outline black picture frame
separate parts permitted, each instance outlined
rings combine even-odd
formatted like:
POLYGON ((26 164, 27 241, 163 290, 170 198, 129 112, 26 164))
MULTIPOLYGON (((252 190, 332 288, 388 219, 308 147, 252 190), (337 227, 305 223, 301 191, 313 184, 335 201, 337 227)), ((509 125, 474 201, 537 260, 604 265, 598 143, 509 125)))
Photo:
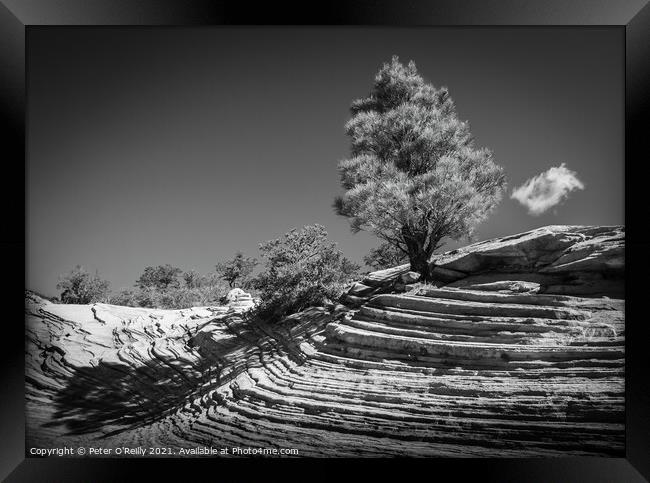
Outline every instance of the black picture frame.
MULTIPOLYGON (((646 348, 649 333, 643 305, 646 273, 650 267, 650 241, 644 171, 646 131, 650 101, 650 6, 647 0, 517 0, 436 0, 331 2, 319 5, 306 2, 299 8, 272 2, 258 9, 242 3, 201 0, 0 0, 0 114, 3 142, 2 234, 0 244, 9 271, 3 278, 3 294, 9 295, 3 324, 1 357, 2 387, 0 477, 10 481, 126 481, 137 471, 146 470, 152 480, 155 472, 172 479, 186 478, 189 471, 206 471, 223 478, 224 471, 234 471, 247 482, 251 470, 271 472, 282 469, 284 477, 305 478, 321 469, 337 479, 342 473, 332 465, 343 462, 255 460, 224 461, 206 460, 120 460, 47 458, 43 459, 25 458, 24 431, 24 350, 19 341, 24 339, 23 289, 19 283, 24 274, 25 233, 24 206, 26 139, 26 31, 35 26, 198 26, 221 25, 304 25, 463 26, 615 26, 625 30, 625 209, 626 238, 626 458, 484 459, 393 461, 390 468, 402 474, 423 471, 435 480, 441 471, 453 472, 455 482, 471 476, 486 481, 642 481, 650 479, 650 381, 647 370, 650 365, 650 352, 646 348)), ((366 471, 386 472, 386 461, 368 460, 354 462, 366 471)))

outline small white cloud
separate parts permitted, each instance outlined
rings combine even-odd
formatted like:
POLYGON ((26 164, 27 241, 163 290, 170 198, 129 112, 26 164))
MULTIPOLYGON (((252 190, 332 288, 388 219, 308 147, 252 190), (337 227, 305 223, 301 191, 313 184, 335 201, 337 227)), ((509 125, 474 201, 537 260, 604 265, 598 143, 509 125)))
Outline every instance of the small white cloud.
POLYGON ((577 177, 575 172, 567 169, 563 162, 559 167, 552 167, 546 171, 534 177, 529 179, 522 185, 513 190, 511 198, 515 199, 528 208, 529 214, 536 216, 541 214, 566 199, 570 192, 578 189, 583 191, 584 185, 577 177))

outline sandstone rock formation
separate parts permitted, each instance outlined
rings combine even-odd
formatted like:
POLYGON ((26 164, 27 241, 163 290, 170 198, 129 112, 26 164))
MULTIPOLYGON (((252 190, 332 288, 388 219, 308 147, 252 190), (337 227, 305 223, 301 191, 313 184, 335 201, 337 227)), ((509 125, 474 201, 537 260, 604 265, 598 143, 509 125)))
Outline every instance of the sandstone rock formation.
POLYGON ((540 293, 624 297, 624 227, 564 226, 548 226, 521 234, 485 241, 443 254, 433 260, 435 278, 456 286, 510 279, 540 283, 540 293))
MULTIPOLYGON (((526 280, 511 277, 513 273, 539 274, 542 269, 559 270, 566 284, 566 274, 596 272, 595 265, 612 274, 621 268, 614 245, 622 246, 623 240, 611 234, 621 229, 570 228, 535 231, 506 240, 486 242, 480 250, 512 254, 510 263, 498 264, 475 248, 445 255, 446 265, 471 270, 508 268, 501 279, 487 280, 488 271, 460 278, 466 287, 407 284, 404 292, 370 296, 356 285, 358 308, 345 310, 310 309, 272 325, 230 308, 196 308, 184 310, 151 310, 104 305, 57 305, 29 294, 26 301, 27 324, 26 343, 27 446, 51 447, 60 445, 115 447, 155 446, 175 449, 201 447, 298 449, 298 456, 510 456, 623 455, 624 445, 624 301, 607 297, 579 297, 550 293, 546 279, 526 280), (511 271, 516 264, 524 271, 511 271)), ((384 289, 409 270, 407 266, 369 275, 362 283, 369 290, 384 289)))
POLYGON ((256 304, 251 295, 239 288, 235 288, 230 290, 226 296, 226 299, 230 308, 236 311, 241 312, 249 310, 255 307, 256 304))
MULTIPOLYGON (((557 225, 544 227, 524 233, 484 241, 434 256, 431 261, 434 283, 438 286, 444 286, 489 289, 489 284, 528 284, 541 293, 586 296, 606 296, 624 298, 624 253, 625 231, 623 226, 571 226, 557 225)), ((391 291, 399 284, 399 278, 408 272, 410 266, 406 264, 397 267, 372 273, 349 290, 344 299, 347 303, 359 305, 375 294, 391 291)))

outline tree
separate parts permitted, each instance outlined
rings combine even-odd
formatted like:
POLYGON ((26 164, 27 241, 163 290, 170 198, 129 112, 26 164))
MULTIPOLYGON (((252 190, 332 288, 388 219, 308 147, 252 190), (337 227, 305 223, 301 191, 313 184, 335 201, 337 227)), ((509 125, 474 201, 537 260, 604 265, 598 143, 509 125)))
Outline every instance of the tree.
POLYGON ((134 289, 130 288, 121 288, 118 292, 111 295, 109 299, 109 303, 114 305, 127 306, 131 307, 138 306, 137 300, 138 294, 134 289))
POLYGON ((395 246, 388 243, 383 243, 370 251, 363 259, 365 264, 376 270, 380 270, 394 267, 405 263, 408 259, 407 253, 406 253, 395 246))
POLYGON ((327 233, 322 225, 308 225, 299 230, 293 228, 281 238, 260 244, 260 250, 265 261, 265 270, 257 277, 256 286, 260 289, 262 302, 257 312, 264 317, 277 318, 300 311, 312 305, 318 305, 335 300, 340 296, 346 284, 352 280, 359 267, 343 256, 335 243, 328 241, 327 233))
POLYGON ((93 275, 89 274, 82 266, 78 265, 65 276, 61 276, 57 285, 57 289, 62 291, 60 297, 61 303, 72 304, 87 304, 106 301, 109 289, 109 282, 100 278, 97 272, 93 275))
POLYGON ((185 287, 192 289, 194 288, 198 288, 204 285, 206 281, 205 277, 201 276, 196 270, 191 270, 183 272, 182 277, 185 283, 185 287))
POLYGON ((336 198, 334 206, 338 214, 350 218, 352 232, 369 231, 408 256, 412 269, 420 273, 425 281, 430 279, 429 259, 446 238, 457 240, 471 235, 476 227, 494 208, 499 201, 505 188, 505 177, 501 167, 495 165, 488 149, 475 147, 467 122, 458 119, 453 102, 446 88, 437 89, 423 81, 412 61, 406 67, 394 56, 390 62, 384 64, 377 74, 369 96, 352 102, 352 116, 345 127, 351 139, 351 158, 339 162, 339 171, 344 194, 336 198))
POLYGON ((228 282, 229 285, 232 289, 238 281, 245 283, 249 278, 258 262, 255 258, 245 257, 241 252, 237 252, 234 258, 230 261, 218 263, 216 266, 216 271, 220 274, 221 278, 228 282))
POLYGON ((182 271, 178 268, 174 267, 169 264, 165 264, 154 267, 150 266, 145 268, 144 272, 136 281, 136 285, 141 289, 151 288, 152 289, 164 290, 170 288, 177 288, 180 286, 179 275, 182 271))

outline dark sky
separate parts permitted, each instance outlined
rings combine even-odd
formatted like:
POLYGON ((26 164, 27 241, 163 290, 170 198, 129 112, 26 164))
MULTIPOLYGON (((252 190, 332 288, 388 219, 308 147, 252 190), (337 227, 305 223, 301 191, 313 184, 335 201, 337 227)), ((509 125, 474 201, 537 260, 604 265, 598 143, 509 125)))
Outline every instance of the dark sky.
POLYGON ((377 68, 394 54, 415 61, 422 76, 436 86, 448 86, 460 118, 469 121, 478 146, 489 147, 509 178, 508 194, 527 179, 561 163, 576 173, 586 189, 571 193, 567 201, 539 216, 532 216, 517 202, 506 195, 496 211, 478 230, 477 240, 505 235, 551 224, 623 224, 623 95, 623 30, 615 28, 258 28, 28 29, 27 287, 53 295, 58 277, 78 263, 110 280, 113 289, 132 285, 145 266, 167 263, 205 273, 238 250, 256 256, 258 243, 305 224, 322 223, 347 256, 358 261, 378 242, 371 234, 351 234, 347 220, 335 215, 330 204, 340 191, 336 164, 350 153, 344 129, 351 100, 367 95, 377 68))

